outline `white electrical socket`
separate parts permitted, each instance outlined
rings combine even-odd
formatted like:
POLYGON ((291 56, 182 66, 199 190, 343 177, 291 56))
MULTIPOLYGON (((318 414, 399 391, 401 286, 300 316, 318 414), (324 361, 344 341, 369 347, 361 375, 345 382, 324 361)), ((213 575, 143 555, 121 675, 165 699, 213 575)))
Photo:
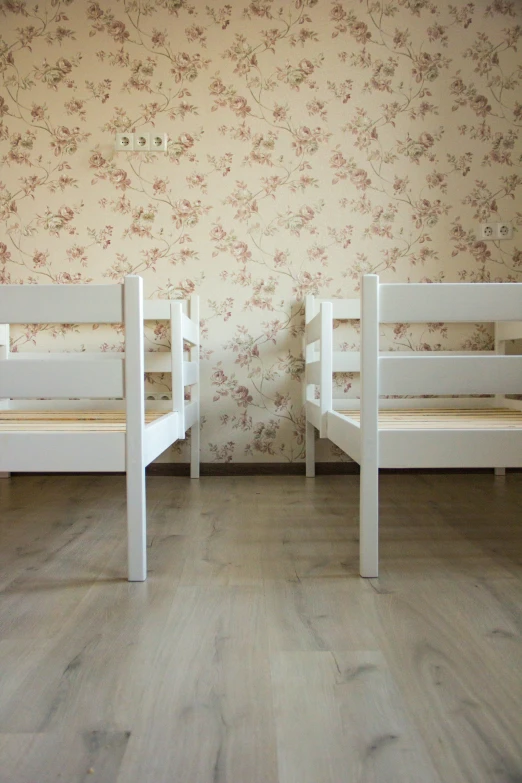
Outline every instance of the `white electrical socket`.
POLYGON ((481 224, 481 236, 482 240, 491 240, 495 241, 513 239, 513 228, 511 224, 498 222, 499 223, 485 223, 481 224))
POLYGON ((513 226, 509 223, 497 223, 497 237, 499 240, 506 239, 513 239, 513 226))
POLYGON ((140 133, 134 133, 134 150, 150 150, 150 133, 146 132, 140 133))
POLYGON ((166 133, 152 133, 150 140, 150 149, 157 151, 167 151, 168 137, 166 133))
POLYGON ((134 149, 134 134, 130 133, 117 133, 115 141, 115 150, 119 150, 126 151, 134 149))
POLYGON ((481 238, 484 240, 493 240, 497 238, 497 232, 496 223, 481 223, 481 238))

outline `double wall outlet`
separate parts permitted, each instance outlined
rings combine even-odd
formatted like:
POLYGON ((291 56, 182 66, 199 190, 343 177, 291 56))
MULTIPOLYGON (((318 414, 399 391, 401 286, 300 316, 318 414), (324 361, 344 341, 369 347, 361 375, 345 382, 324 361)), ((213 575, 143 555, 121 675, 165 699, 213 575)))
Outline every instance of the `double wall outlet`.
POLYGON ((139 132, 135 133, 116 133, 114 149, 118 151, 139 151, 137 150, 149 151, 166 152, 168 144, 168 137, 166 133, 146 132, 139 132))
POLYGON ((513 239, 513 229, 510 223, 497 222, 499 223, 481 223, 481 240, 496 240, 513 239))

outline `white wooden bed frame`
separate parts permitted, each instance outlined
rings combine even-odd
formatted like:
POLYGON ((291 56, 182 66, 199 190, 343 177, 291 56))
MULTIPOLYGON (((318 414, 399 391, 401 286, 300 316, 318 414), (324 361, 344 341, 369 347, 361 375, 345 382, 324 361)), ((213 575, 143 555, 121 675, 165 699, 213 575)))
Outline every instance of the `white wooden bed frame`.
POLYGON ((522 467, 522 412, 522 401, 505 398, 505 394, 522 394, 522 356, 505 356, 505 341, 522 338, 522 284, 380 284, 377 275, 365 275, 363 279, 361 300, 319 300, 310 295, 306 300, 305 353, 306 425, 306 476, 315 476, 315 429, 321 437, 329 439, 360 465, 360 574, 364 577, 378 577, 378 468, 494 468, 497 475, 504 475, 506 467, 522 467), (379 352, 380 323, 438 323, 494 322, 495 326, 495 350, 480 352, 379 352), (361 352, 333 352, 333 319, 346 320, 361 318, 361 352), (361 400, 333 399, 333 372, 361 372, 361 400), (494 395, 485 397, 379 399, 384 395, 494 395), (476 411, 482 423, 465 413, 466 409, 476 411), (396 420, 389 428, 390 410, 396 411, 396 420), (407 424, 408 408, 417 420, 407 424), (451 425, 443 418, 445 414, 453 418, 451 425))
POLYGON ((143 300, 143 280, 137 276, 126 276, 124 284, 75 286, 57 285, 0 285, 0 339, 0 407, 5 417, 14 412, 18 422, 3 425, 0 434, 0 470, 5 477, 10 471, 47 472, 126 472, 127 494, 128 581, 145 581, 147 573, 145 467, 191 429, 191 477, 199 478, 200 413, 199 408, 199 305, 197 296, 190 297, 189 316, 184 314, 181 301, 143 300), (9 325, 27 323, 124 323, 125 353, 57 353, 9 352, 9 325), (172 372, 172 400, 147 403, 147 407, 160 413, 153 421, 145 422, 144 372, 172 372), (171 352, 144 352, 144 320, 170 320, 171 352), (53 430, 53 424, 37 426, 29 420, 39 411, 52 411, 80 417, 79 412, 114 411, 114 423, 108 413, 108 422, 64 421, 53 430), (184 341, 190 345, 190 361, 184 361, 184 341), (191 401, 185 401, 185 386, 192 386, 191 401))

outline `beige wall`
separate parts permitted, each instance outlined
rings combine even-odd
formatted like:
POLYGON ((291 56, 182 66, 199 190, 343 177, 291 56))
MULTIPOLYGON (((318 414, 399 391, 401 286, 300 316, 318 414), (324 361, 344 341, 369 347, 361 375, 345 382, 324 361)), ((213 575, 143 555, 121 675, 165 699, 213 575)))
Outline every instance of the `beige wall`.
MULTIPOLYGON (((433 2, 428 0, 251 2, 234 0, 223 6, 195 0, 60 1, 5 0, 1 5, 2 144, 0 269, 3 282, 78 283, 119 281, 127 271, 142 274, 150 297, 180 297, 194 290, 201 294, 204 331, 202 363, 204 428, 203 461, 302 460, 301 359, 302 305, 304 294, 355 296, 361 272, 376 271, 389 281, 521 280, 521 240, 494 244, 475 241, 481 219, 521 223, 522 5, 516 0, 433 2), (166 131, 170 138, 169 154, 113 153, 116 130, 166 131)), ((122 341, 118 331, 47 330, 15 333, 17 349, 81 347, 90 344, 116 350, 122 341)), ((443 326, 413 331, 404 324, 391 337, 413 349, 451 342, 443 326)), ((452 337, 458 345, 477 345, 489 338, 476 327, 452 337)), ((160 328, 148 334, 150 347, 166 343, 160 328)), ((350 333, 338 339, 349 348, 358 338, 350 333)), ((154 378, 153 391, 165 390, 165 379, 154 378)), ((349 388, 352 378, 340 378, 340 388, 349 388)), ((336 458, 326 446, 323 458, 336 458)))

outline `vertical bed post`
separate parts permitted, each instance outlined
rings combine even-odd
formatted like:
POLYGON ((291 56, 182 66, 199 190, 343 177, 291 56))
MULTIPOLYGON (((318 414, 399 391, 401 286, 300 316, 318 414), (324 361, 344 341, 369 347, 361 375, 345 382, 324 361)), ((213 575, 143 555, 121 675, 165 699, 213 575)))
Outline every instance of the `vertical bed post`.
MULTIPOLYGON (((9 324, 0 324, 0 360, 7 360, 9 357, 9 324)), ((9 409, 9 399, 0 399, 0 409, 9 409)), ((0 479, 10 477, 10 472, 0 471, 0 479)))
POLYGON ((379 473, 379 445, 378 422, 379 400, 379 278, 375 275, 365 275, 362 279, 361 350, 361 415, 360 419, 361 437, 360 510, 360 576, 365 577, 378 577, 378 543, 379 509, 378 489, 379 473))
POLYGON ((185 439, 185 411, 184 388, 184 370, 183 317, 182 305, 179 301, 170 303, 171 352, 172 398, 172 409, 178 412, 178 439, 185 439))
POLYGON ((198 342, 191 347, 190 352, 190 361, 196 363, 198 367, 198 378, 197 383, 191 386, 191 401, 195 403, 197 411, 196 415, 196 419, 190 430, 190 478, 199 478, 200 474, 200 383, 199 372, 200 350, 200 326, 199 297, 193 294, 190 298, 189 306, 190 310, 189 314, 190 318, 196 325, 198 342))
POLYGON ((126 470, 127 492, 128 567, 128 581, 145 581, 147 572, 146 553, 146 503, 145 480, 144 427, 144 350, 143 309, 143 282, 140 276, 126 276, 124 287, 125 367, 126 425, 126 470))
POLYGON ((333 397, 332 385, 333 383, 332 375, 333 371, 333 306, 331 302, 322 302, 320 310, 321 327, 320 346, 320 399, 321 421, 320 437, 324 438, 328 438, 327 425, 327 420, 328 412, 332 411, 333 397))
POLYGON ((310 385, 308 375, 308 364, 314 360, 314 343, 307 344, 306 335, 306 326, 312 319, 315 315, 315 299, 313 295, 307 295, 305 299, 305 328, 304 343, 305 365, 304 402, 305 409, 306 435, 305 445, 306 451, 306 477, 315 477, 315 426, 308 420, 307 411, 307 404, 310 385))
MULTIPOLYGON (((496 321, 494 324, 494 348, 496 354, 503 355, 506 353, 506 342, 499 337, 499 325, 496 321)), ((506 471, 505 467, 495 467, 494 472, 495 476, 506 476, 506 471)), ((495 397, 495 403, 498 408, 501 405, 503 400, 505 399, 505 395, 496 394, 495 397)))

